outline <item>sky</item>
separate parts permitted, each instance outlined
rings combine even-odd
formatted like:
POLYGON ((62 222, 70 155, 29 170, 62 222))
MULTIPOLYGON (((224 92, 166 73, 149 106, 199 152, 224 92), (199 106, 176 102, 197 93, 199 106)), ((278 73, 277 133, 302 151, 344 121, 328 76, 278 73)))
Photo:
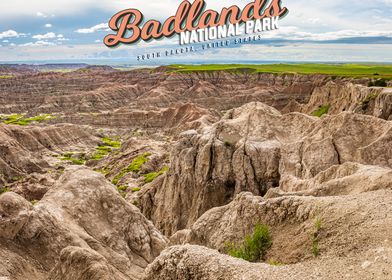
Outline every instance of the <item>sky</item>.
MULTIPOLYGON (((320 0, 316 1, 302 0, 282 0, 282 5, 289 9, 289 14, 279 22, 280 29, 263 34, 263 40, 256 43, 244 44, 234 47, 222 48, 167 58, 156 59, 149 62, 136 60, 137 55, 179 47, 177 35, 172 38, 149 42, 141 42, 135 45, 124 45, 114 49, 106 47, 102 42, 103 38, 111 33, 106 24, 114 14, 123 9, 136 8, 142 12, 146 19, 164 20, 175 13, 181 0, 171 0, 148 1, 142 0, 103 0, 99 1, 85 0, 15 0, 9 1, 1 0, 0 5, 0 62, 87 62, 95 62, 129 64, 145 64, 149 63, 164 64, 176 62, 185 63, 290 61, 295 62, 369 62, 392 63, 392 0, 375 0, 369 1, 347 0, 320 0)), ((219 1, 207 0, 207 9, 219 10, 234 4, 243 7, 252 0, 227 0, 219 1)))

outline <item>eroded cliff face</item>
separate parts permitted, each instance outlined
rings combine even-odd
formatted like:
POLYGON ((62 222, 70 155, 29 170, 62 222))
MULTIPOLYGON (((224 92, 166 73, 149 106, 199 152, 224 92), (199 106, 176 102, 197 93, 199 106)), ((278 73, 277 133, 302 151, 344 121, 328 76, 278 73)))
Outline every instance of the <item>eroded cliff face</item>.
POLYGON ((136 207, 126 202, 112 185, 101 175, 84 168, 75 167, 69 169, 59 180, 55 187, 48 192, 39 203, 33 206, 23 198, 12 192, 1 195, 0 200, 0 214, 2 218, 0 224, 1 251, 5 256, 1 271, 2 275, 17 279, 140 279, 144 269, 160 252, 166 245, 167 241, 141 213, 136 207))
POLYGON ((67 124, 42 127, 25 127, 0 124, 0 186, 15 181, 29 174, 36 173, 45 173, 51 166, 51 156, 55 153, 59 153, 72 150, 83 149, 96 146, 99 140, 91 130, 72 125, 67 124))
POLYGON ((308 103, 303 105, 297 104, 289 104, 284 111, 294 110, 309 114, 315 111, 321 106, 329 106, 328 114, 338 114, 342 112, 352 112, 369 115, 388 120, 392 119, 392 89, 383 87, 370 87, 350 82, 344 83, 339 83, 331 81, 325 85, 315 88, 308 103))
POLYGON ((390 170, 392 166, 391 123, 378 118, 345 112, 324 117, 320 119, 299 113, 291 113, 283 115, 273 108, 261 103, 250 103, 227 113, 226 117, 211 127, 207 127, 199 133, 195 131, 184 132, 172 152, 170 171, 163 180, 162 185, 152 186, 144 195, 149 199, 141 199, 147 201, 153 199, 153 203, 146 202, 142 209, 165 234, 170 235, 179 230, 189 227, 208 209, 226 204, 232 200, 235 195, 243 191, 249 191, 256 195, 265 195, 269 189, 279 187, 282 191, 291 192, 299 190, 306 191, 317 188, 317 181, 325 182, 340 177, 344 180, 350 179, 359 181, 364 170, 369 178, 365 180, 370 182, 377 177, 379 182, 387 183, 390 177, 390 170), (371 168, 362 168, 348 163, 379 166, 377 175, 371 168))

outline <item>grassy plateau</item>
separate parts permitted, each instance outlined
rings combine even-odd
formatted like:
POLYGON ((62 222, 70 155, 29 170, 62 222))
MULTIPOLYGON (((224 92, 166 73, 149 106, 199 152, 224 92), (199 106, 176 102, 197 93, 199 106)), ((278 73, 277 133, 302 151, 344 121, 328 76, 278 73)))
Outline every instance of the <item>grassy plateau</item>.
POLYGON ((371 78, 382 78, 392 80, 392 65, 376 64, 267 64, 263 65, 243 64, 216 64, 194 65, 184 65, 177 64, 169 66, 170 70, 176 72, 214 71, 218 71, 220 70, 224 71, 264 73, 278 73, 282 74, 286 73, 309 74, 319 74, 335 76, 351 77, 360 78, 364 77, 371 78))

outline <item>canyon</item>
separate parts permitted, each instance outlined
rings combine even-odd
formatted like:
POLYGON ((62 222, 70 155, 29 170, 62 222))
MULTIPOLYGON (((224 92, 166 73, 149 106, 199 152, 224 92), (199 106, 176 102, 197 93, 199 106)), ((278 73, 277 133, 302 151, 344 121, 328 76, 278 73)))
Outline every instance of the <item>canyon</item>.
POLYGON ((392 84, 388 80, 384 86, 373 86, 378 77, 358 78, 317 74, 275 73, 259 73, 246 68, 229 71, 177 71, 171 66, 130 70, 101 66, 78 65, 66 71, 43 70, 36 67, 11 65, 0 69, 0 102, 0 276, 2 280, 86 280, 119 279, 123 280, 184 279, 194 280, 235 279, 390 279, 392 274, 392 84), (230 253, 230 245, 246 243, 260 224, 268 228, 269 247, 251 262, 230 253))

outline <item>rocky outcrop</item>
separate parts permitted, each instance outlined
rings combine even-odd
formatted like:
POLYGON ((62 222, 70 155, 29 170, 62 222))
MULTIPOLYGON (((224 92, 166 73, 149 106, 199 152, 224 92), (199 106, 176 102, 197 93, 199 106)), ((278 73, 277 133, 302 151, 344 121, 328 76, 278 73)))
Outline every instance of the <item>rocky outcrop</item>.
POLYGON ((134 109, 124 108, 117 110, 104 113, 71 114, 60 117, 52 121, 57 123, 61 122, 77 124, 83 124, 87 123, 93 126, 102 127, 115 127, 129 130, 134 129, 142 129, 151 131, 155 131, 159 128, 161 132, 169 132, 174 135, 182 131, 190 129, 197 129, 211 124, 215 122, 219 119, 220 115, 216 112, 211 111, 197 106, 190 103, 188 104, 176 104, 171 107, 163 109, 140 110, 134 109))
POLYGON ((8 271, 2 276, 7 276, 11 279, 26 279, 19 275, 19 269, 24 272, 30 271, 34 272, 28 279, 44 279, 44 275, 52 279, 119 279, 140 279, 144 269, 160 252, 166 245, 167 241, 141 213, 136 207, 128 203, 122 198, 113 185, 107 182, 103 176, 84 168, 77 168, 73 167, 66 171, 54 188, 49 191, 39 203, 34 206, 18 195, 13 193, 5 193, 0 196, 0 214, 2 218, 0 225, 1 251, 8 251, 6 261, 2 262, 0 271, 8 271))
POLYGON ((42 173, 46 169, 50 167, 50 158, 53 153, 94 147, 99 143, 99 139, 94 136, 95 133, 77 126, 67 124, 42 127, 24 127, 12 125, 6 125, 0 124, 0 187, 7 182, 15 181, 13 178, 20 178, 35 172, 42 173))
MULTIPOLYGON (((283 191, 306 190, 287 183, 297 180, 309 180, 333 167, 352 162, 365 165, 376 165, 386 169, 376 171, 368 168, 366 176, 373 173, 368 180, 381 175, 385 187, 389 184, 392 153, 391 146, 392 123, 377 118, 344 112, 338 115, 332 115, 320 119, 297 113, 292 113, 283 115, 273 108, 261 103, 251 103, 230 111, 222 120, 210 127, 207 127, 199 133, 195 131, 184 132, 172 151, 170 171, 164 179, 161 185, 154 185, 143 193, 145 204, 141 206, 142 210, 165 234, 170 235, 179 230, 190 227, 203 213, 212 208, 226 204, 231 201, 234 195, 244 191, 249 191, 256 195, 265 195, 269 189, 280 186, 283 191)), ((341 194, 355 192, 353 185, 346 185, 346 189, 330 191, 341 194)), ((350 173, 350 166, 345 164, 346 172, 341 172, 340 178, 353 175, 355 166, 350 173)), ((332 180, 333 176, 331 170, 328 176, 320 175, 332 180)), ((309 187, 313 183, 309 182, 305 184, 309 187)))
POLYGON ((249 280, 280 279, 294 280, 299 279, 337 280, 342 279, 355 280, 359 279, 370 280, 381 280, 388 279, 392 274, 391 268, 389 263, 392 257, 392 249, 381 246, 366 253, 362 258, 356 259, 339 257, 332 259, 315 260, 299 264, 274 266, 259 263, 255 264, 233 258, 220 254, 216 251, 203 247, 187 245, 183 246, 175 246, 165 250, 147 269, 147 274, 144 280, 152 280, 156 279, 169 280, 185 279, 194 280, 218 280, 225 279, 240 280, 245 279, 249 280))
POLYGON ((390 197, 391 193, 391 188, 383 190, 339 197, 316 197, 287 195, 282 197, 268 199, 254 196, 250 193, 240 193, 230 204, 209 210, 189 229, 172 237, 172 243, 180 244, 186 242, 200 245, 226 252, 228 242, 241 242, 247 234, 251 233, 256 223, 266 224, 270 229, 273 241, 273 245, 267 254, 266 260, 273 260, 283 263, 297 263, 312 258, 312 234, 315 230, 315 224, 318 220, 321 228, 318 233, 318 244, 320 253, 324 257, 332 258, 344 255, 358 256, 382 243, 391 227, 387 221, 392 219, 387 210, 392 201, 390 197), (349 231, 350 238, 346 239, 349 231))
POLYGON ((340 83, 331 81, 325 85, 315 88, 308 103, 303 105, 296 103, 291 103, 286 107, 285 111, 298 111, 309 114, 315 111, 317 111, 320 106, 329 106, 328 114, 338 114, 342 112, 354 112, 373 116, 387 120, 392 119, 392 89, 380 87, 369 87, 364 85, 354 84, 350 82, 340 83))
POLYGON ((140 111, 171 107, 177 103, 187 103, 191 102, 201 107, 221 110, 225 110, 240 106, 251 101, 261 101, 279 108, 283 108, 291 98, 301 103, 306 102, 315 87, 325 84, 327 77, 319 75, 307 75, 285 74, 279 75, 266 73, 232 72, 227 71, 182 73, 155 71, 148 69, 140 69, 129 71, 119 71, 107 70, 95 67, 66 73, 36 73, 13 78, 0 80, 0 113, 4 114, 21 113, 29 113, 35 115, 41 113, 65 113, 69 114, 113 111, 120 108, 126 108, 140 111))

